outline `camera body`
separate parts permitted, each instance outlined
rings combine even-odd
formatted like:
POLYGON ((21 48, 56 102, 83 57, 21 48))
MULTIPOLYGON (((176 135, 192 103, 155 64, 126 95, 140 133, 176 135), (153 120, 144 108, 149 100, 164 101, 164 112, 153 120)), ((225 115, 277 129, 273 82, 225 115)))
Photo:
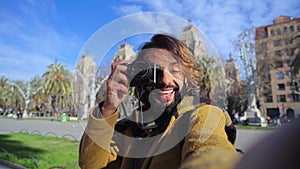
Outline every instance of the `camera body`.
POLYGON ((157 64, 153 63, 149 63, 145 61, 141 60, 137 60, 130 64, 127 64, 127 75, 130 82, 130 86, 134 87, 153 86, 157 85, 157 79, 159 75, 162 71, 158 66, 157 64))

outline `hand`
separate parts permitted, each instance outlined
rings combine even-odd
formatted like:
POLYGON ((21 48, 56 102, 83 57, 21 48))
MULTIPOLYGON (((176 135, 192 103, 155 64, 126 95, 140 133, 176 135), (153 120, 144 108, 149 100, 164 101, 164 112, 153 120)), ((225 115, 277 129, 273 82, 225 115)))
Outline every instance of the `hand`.
POLYGON ((101 110, 102 115, 104 118, 109 116, 114 113, 119 105, 125 98, 128 94, 129 83, 128 79, 126 75, 127 67, 123 64, 127 62, 125 61, 117 61, 111 65, 111 73, 107 81, 107 95, 101 110))

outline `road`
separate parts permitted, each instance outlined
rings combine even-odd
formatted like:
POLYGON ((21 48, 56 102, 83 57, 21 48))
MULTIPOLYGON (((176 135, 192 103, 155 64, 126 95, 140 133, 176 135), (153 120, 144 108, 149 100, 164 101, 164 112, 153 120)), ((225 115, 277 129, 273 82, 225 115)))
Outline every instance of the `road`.
MULTIPOLYGON (((86 126, 86 122, 67 122, 65 123, 56 121, 44 120, 28 120, 30 119, 19 120, 7 118, 0 118, 0 134, 8 133, 13 132, 24 132, 45 135, 70 138, 79 141, 83 133, 86 126)), ((236 147, 245 151, 249 150, 249 148, 259 140, 274 132, 269 130, 249 130, 241 129, 237 131, 237 138, 236 147)))
MULTIPOLYGON (((0 118, 0 134, 5 134, 13 132, 24 132, 32 134, 40 134, 44 136, 56 136, 60 138, 64 137, 72 139, 79 141, 83 133, 86 126, 86 122, 64 122, 45 120, 28 120, 30 119, 19 120, 8 118, 0 118)), ((237 138, 236 147, 246 152, 258 141, 263 138, 275 131, 265 130, 237 130, 237 138)), ((1 169, 1 165, 0 168, 1 169)))
POLYGON ((13 132, 26 132, 32 134, 40 134, 44 136, 46 135, 53 136, 62 137, 66 137, 77 140, 81 140, 80 139, 84 131, 86 124, 85 122, 64 122, 45 120, 28 120, 30 119, 19 120, 8 118, 0 118, 0 134, 8 133, 13 132))

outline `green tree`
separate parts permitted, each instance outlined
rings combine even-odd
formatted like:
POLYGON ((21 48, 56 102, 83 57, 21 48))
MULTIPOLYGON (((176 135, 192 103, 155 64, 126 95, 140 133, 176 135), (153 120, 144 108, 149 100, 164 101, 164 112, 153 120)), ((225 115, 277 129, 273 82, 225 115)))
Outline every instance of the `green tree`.
POLYGON ((9 87, 10 89, 8 82, 8 78, 6 78, 3 74, 0 78, 0 108, 3 108, 1 109, 6 110, 8 107, 9 91, 9 87))
POLYGON ((216 57, 211 57, 205 56, 200 59, 199 60, 201 67, 202 65, 203 70, 202 75, 201 86, 200 91, 201 89, 201 96, 210 99, 211 97, 212 92, 214 89, 216 93, 217 92, 216 90, 223 84, 221 83, 224 79, 224 71, 223 67, 216 57))
POLYGON ((52 111, 57 115, 57 113, 62 113, 60 112, 65 111, 69 108, 73 106, 72 99, 72 74, 69 70, 65 68, 65 66, 56 62, 50 65, 49 65, 47 70, 43 75, 43 82, 44 86, 45 94, 48 95, 48 101, 50 106, 52 111))

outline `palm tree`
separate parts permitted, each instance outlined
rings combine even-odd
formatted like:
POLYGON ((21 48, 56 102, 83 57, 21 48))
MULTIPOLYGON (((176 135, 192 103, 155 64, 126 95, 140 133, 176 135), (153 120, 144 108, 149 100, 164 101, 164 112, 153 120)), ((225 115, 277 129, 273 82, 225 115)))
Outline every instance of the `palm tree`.
POLYGON ((45 94, 48 95, 48 99, 49 105, 51 109, 50 111, 54 111, 55 114, 60 113, 70 106, 72 106, 72 77, 72 73, 62 65, 56 62, 48 66, 48 70, 43 74, 43 82, 44 86, 45 94))
POLYGON ((8 102, 9 96, 8 98, 9 94, 9 91, 8 93, 9 89, 8 80, 3 74, 0 78, 0 108, 2 108, 4 112, 8 107, 8 102))
POLYGON ((212 92, 216 90, 218 87, 222 86, 222 83, 220 82, 224 81, 224 71, 223 67, 219 62, 216 57, 211 57, 205 56, 198 60, 202 66, 203 70, 202 76, 201 92, 201 96, 206 98, 211 99, 212 92))

